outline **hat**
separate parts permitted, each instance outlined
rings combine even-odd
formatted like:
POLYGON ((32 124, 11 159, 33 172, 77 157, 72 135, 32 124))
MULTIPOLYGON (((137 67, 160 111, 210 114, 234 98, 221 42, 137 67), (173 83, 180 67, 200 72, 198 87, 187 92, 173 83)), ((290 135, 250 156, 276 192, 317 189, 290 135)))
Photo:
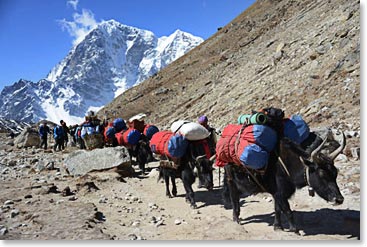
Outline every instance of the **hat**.
POLYGON ((198 121, 200 123, 207 123, 208 122, 208 118, 204 115, 200 117, 199 116, 198 121))

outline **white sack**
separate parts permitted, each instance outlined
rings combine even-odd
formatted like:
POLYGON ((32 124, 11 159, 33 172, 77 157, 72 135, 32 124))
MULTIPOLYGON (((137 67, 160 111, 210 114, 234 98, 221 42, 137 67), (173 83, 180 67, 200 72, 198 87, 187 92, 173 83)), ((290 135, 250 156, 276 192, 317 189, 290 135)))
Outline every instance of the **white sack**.
POLYGON ((210 133, 206 128, 201 125, 197 123, 187 121, 183 120, 178 120, 171 125, 171 130, 173 133, 177 133, 182 135, 187 139, 192 141, 201 140, 207 138, 210 134, 210 133))

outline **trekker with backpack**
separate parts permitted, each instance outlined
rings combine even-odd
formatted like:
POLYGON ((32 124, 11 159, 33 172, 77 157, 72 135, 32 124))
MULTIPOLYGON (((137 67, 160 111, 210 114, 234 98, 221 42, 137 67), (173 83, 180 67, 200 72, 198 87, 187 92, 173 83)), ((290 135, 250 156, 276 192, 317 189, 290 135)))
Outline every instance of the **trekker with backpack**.
POLYGON ((47 140, 48 134, 52 133, 50 132, 50 128, 48 127, 46 122, 44 122, 44 123, 40 125, 39 130, 39 134, 41 141, 40 147, 41 149, 43 145, 44 146, 44 150, 48 149, 47 148, 47 140))
POLYGON ((68 141, 68 134, 70 134, 70 132, 69 128, 63 120, 60 120, 60 123, 63 129, 64 135, 64 140, 62 148, 64 149, 67 145, 68 141))
POLYGON ((54 128, 53 132, 55 141, 54 147, 53 148, 55 152, 57 148, 60 152, 63 148, 64 140, 64 131, 62 127, 63 126, 57 125, 54 128))

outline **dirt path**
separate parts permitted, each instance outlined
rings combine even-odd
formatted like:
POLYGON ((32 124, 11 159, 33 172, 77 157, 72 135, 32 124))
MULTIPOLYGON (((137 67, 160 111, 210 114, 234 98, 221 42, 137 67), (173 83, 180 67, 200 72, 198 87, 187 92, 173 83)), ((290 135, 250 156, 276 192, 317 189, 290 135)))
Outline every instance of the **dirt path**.
MULTIPOLYGON (((80 178, 75 178, 57 171, 44 171, 38 174, 31 173, 31 169, 16 170, 6 177, 2 176, 0 198, 0 225, 5 226, 7 231, 0 239, 104 239, 127 240, 346 240, 359 238, 360 196, 358 190, 345 195, 345 204, 335 207, 330 205, 319 197, 309 197, 306 188, 298 191, 290 203, 295 213, 296 222, 301 230, 299 235, 285 231, 273 231, 273 202, 269 194, 262 194, 241 198, 241 224, 232 223, 232 209, 224 209, 221 199, 221 190, 218 186, 218 169, 215 170, 215 189, 210 192, 203 189, 197 189, 197 181, 194 186, 198 209, 192 209, 185 201, 182 182, 178 180, 178 197, 170 199, 166 197, 163 181, 157 182, 158 173, 156 169, 158 163, 149 163, 150 172, 147 176, 118 179, 118 174, 112 171, 94 172, 80 178), (53 193, 51 188, 61 193, 68 185, 73 192, 80 188, 74 195, 64 196, 60 193, 53 193), (93 183, 97 188, 87 187, 93 183)), ((348 182, 340 181, 341 190, 347 186, 348 182)))

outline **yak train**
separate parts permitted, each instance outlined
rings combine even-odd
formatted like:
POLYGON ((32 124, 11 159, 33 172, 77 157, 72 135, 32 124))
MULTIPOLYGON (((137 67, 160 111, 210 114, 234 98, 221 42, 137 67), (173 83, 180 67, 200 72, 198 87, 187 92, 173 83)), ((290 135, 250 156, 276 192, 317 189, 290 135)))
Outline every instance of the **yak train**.
POLYGON ((240 196, 244 193, 248 195, 265 192, 269 193, 273 197, 275 213, 273 226, 275 230, 282 229, 281 214, 287 219, 290 231, 294 232, 298 231, 288 200, 296 190, 307 186, 311 197, 316 194, 325 200, 336 205, 342 204, 344 199, 336 182, 338 171, 334 164, 335 159, 344 149, 346 142, 344 133, 338 130, 326 128, 310 131, 309 127, 299 114, 286 118, 283 110, 271 107, 240 116, 237 124, 229 124, 223 129, 220 137, 215 146, 215 153, 211 152, 210 143, 214 138, 210 138, 211 132, 205 127, 198 123, 180 120, 173 123, 170 130, 159 130, 156 126, 144 123, 145 114, 140 114, 128 120, 128 127, 123 119, 116 119, 111 123, 106 125, 104 131, 104 144, 113 146, 122 145, 129 149, 130 158, 135 157, 140 169, 145 173, 145 164, 152 161, 159 161, 159 179, 164 179, 166 192, 166 196, 170 198, 177 195, 176 178, 181 178, 186 193, 185 198, 192 208, 196 208, 194 193, 192 186, 197 177, 199 181, 199 187, 203 187, 209 190, 213 190, 213 173, 214 167, 224 167, 223 190, 223 201, 226 206, 230 205, 233 210, 233 221, 240 223, 240 196), (170 181, 172 187, 170 191, 170 181))

